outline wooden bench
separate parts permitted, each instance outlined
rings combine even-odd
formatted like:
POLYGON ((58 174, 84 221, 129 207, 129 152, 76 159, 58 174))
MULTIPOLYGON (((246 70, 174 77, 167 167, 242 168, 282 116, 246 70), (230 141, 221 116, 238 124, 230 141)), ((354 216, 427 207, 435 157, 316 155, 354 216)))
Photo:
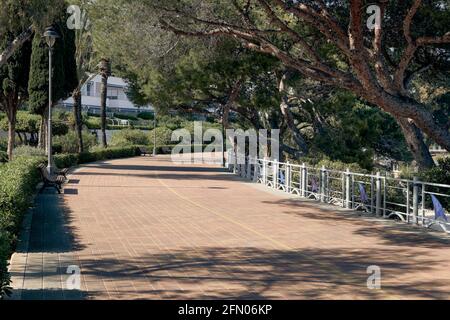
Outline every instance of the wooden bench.
POLYGON ((69 170, 67 167, 66 169, 56 170, 55 174, 58 175, 63 176, 67 181, 67 175, 69 171, 69 170))
POLYGON ((38 166, 38 169, 42 178, 43 182, 43 186, 40 191, 39 193, 42 193, 46 188, 50 187, 55 188, 58 192, 60 195, 62 190, 62 186, 65 182, 68 169, 61 170, 57 171, 58 173, 54 175, 49 175, 49 174, 45 165, 42 164, 38 166))
POLYGON ((143 147, 139 147, 139 151, 142 157, 143 156, 150 156, 154 153, 149 152, 149 150, 147 148, 143 147))

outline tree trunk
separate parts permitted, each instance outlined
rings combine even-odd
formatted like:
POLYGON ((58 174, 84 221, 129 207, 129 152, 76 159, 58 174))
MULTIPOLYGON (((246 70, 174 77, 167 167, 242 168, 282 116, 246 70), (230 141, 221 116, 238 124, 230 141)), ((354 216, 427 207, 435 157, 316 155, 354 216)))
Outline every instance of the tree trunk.
POLYGON ((107 87, 108 77, 106 74, 102 74, 101 91, 101 122, 102 140, 102 144, 103 148, 107 148, 106 129, 106 111, 107 91, 107 87))
POLYGON ((22 47, 24 43, 30 39, 32 39, 31 38, 33 34, 33 29, 31 25, 16 38, 5 48, 3 52, 0 53, 0 67, 4 65, 12 55, 22 47))
POLYGON ((391 95, 383 91, 377 91, 374 95, 371 91, 364 94, 360 94, 361 97, 374 104, 380 107, 381 109, 390 114, 400 123, 400 119, 412 119, 416 127, 418 128, 430 138, 438 144, 448 151, 450 151, 450 133, 445 126, 442 126, 437 123, 432 113, 426 106, 416 102, 414 100, 402 97, 391 95))
MULTIPOLYGON (((242 83, 242 79, 238 79, 235 83, 231 91, 227 102, 224 106, 223 108, 222 125, 224 130, 230 129, 229 119, 230 111, 235 103, 239 95, 241 88, 242 83)), ((234 139, 235 138, 230 138, 230 142, 233 147, 236 153, 236 145, 234 139)))
POLYGON ((83 140, 82 133, 82 123, 81 106, 82 108, 81 101, 81 92, 80 90, 76 90, 73 95, 74 105, 74 110, 73 108, 75 123, 75 129, 77 133, 78 143, 78 150, 81 154, 84 150, 83 140))
POLYGON ((9 162, 13 160, 13 152, 15 144, 16 128, 16 112, 12 112, 8 117, 8 146, 7 150, 9 162))
POLYGON ((282 76, 279 82, 279 91, 282 95, 282 100, 280 105, 280 109, 286 124, 293 136, 294 140, 300 149, 304 154, 308 154, 309 149, 307 144, 296 125, 288 104, 288 98, 286 94, 286 86, 285 82, 287 79, 287 72, 282 75, 282 76))
POLYGON ((420 169, 428 169, 434 167, 435 163, 432 157, 428 147, 424 142, 424 138, 421 131, 411 120, 403 118, 399 118, 398 121, 405 137, 408 146, 416 162, 420 169))

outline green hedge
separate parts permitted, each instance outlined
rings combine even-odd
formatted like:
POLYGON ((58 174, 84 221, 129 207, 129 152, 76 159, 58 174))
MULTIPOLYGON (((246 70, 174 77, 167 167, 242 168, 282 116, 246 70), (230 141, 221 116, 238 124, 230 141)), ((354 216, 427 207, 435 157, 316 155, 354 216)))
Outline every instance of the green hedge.
MULTIPOLYGON (((157 154, 168 155, 166 154, 171 154, 172 150, 179 145, 157 145, 157 149, 156 147, 157 154)), ((141 146, 147 149, 148 151, 152 152, 153 150, 153 144, 148 145, 150 146, 141 146)), ((195 147, 195 145, 191 145, 191 151, 193 154, 195 147)), ((204 144, 206 145, 202 145, 202 151, 206 150, 205 149, 208 145, 204 144)))
POLYGON ((58 168, 66 168, 75 166, 81 164, 105 160, 125 158, 140 155, 139 149, 133 145, 129 147, 117 148, 99 149, 90 152, 86 152, 79 154, 60 154, 54 156, 55 163, 58 168))
POLYGON ((23 215, 30 206, 33 194, 35 193, 35 188, 39 181, 39 174, 36 168, 41 161, 41 158, 31 158, 19 157, 14 161, 0 166, 0 298, 7 293, 10 280, 7 270, 7 262, 13 250, 17 235, 23 215))

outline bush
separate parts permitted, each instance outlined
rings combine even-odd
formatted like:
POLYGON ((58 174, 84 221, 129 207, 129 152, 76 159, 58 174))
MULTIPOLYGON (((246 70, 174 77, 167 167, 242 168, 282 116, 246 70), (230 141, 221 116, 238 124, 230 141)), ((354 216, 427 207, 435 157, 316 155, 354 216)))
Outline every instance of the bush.
POLYGON ((418 174, 420 179, 423 181, 441 184, 445 184, 450 185, 450 157, 446 158, 443 158, 438 160, 438 166, 429 170, 422 171, 418 174))
POLYGON ((150 143, 153 147, 154 135, 155 130, 156 130, 156 142, 157 146, 169 145, 179 143, 177 142, 173 142, 171 141, 172 135, 172 130, 166 127, 157 127, 157 128, 153 130, 150 131, 149 134, 150 143))
POLYGON ((69 168, 73 167, 77 165, 79 160, 79 155, 77 154, 58 154, 54 156, 54 161, 57 168, 69 168))
POLYGON ((351 172, 362 173, 370 173, 364 169, 357 163, 346 163, 339 161, 334 161, 326 159, 321 159, 304 157, 296 161, 291 159, 291 163, 297 164, 301 164, 305 163, 308 167, 309 166, 316 168, 322 168, 324 165, 326 169, 338 171, 345 171, 349 168, 351 172))
POLYGON ((52 132, 53 136, 63 136, 68 134, 69 132, 69 126, 64 122, 58 120, 56 121, 52 121, 52 132))
POLYGON ((7 151, 7 145, 8 141, 7 138, 4 138, 0 137, 0 151, 7 151))
POLYGON ((104 149, 100 147, 95 147, 89 152, 84 152, 80 154, 63 154, 55 155, 54 159, 55 163, 58 168, 66 168, 75 166, 79 164, 83 164, 88 163, 99 161, 132 157, 140 155, 139 149, 133 145, 128 147, 124 147, 110 148, 104 149))
MULTIPOLYGON (((38 133, 40 125, 41 119, 39 115, 32 114, 28 112, 24 111, 17 111, 16 129, 17 133, 38 133)), ((0 129, 6 131, 8 130, 8 121, 6 117, 0 121, 0 129)))
POLYGON ((149 131, 152 127, 153 126, 143 125, 136 125, 132 124, 129 126, 111 125, 107 125, 107 129, 110 130, 118 130, 116 131, 122 130, 126 130, 133 129, 138 130, 149 131))
POLYGON ((89 130, 97 130, 101 129, 101 118, 97 117, 89 116, 87 116, 83 118, 83 122, 89 130))
POLYGON ((137 117, 129 115, 123 114, 114 114, 114 117, 118 119, 125 120, 137 121, 138 119, 137 117))
POLYGON ((8 161, 8 157, 7 152, 3 151, 0 151, 0 163, 3 163, 8 161))
POLYGON ((154 120, 154 113, 150 112, 142 112, 137 115, 137 116, 139 119, 146 120, 154 120))
POLYGON ((39 175, 36 168, 41 161, 41 158, 31 158, 19 157, 14 161, 0 166, 0 298, 7 293, 10 280, 7 270, 7 262, 14 248, 17 233, 19 229, 22 218, 24 214, 31 204, 32 196, 39 181, 39 175))
POLYGON ((13 152, 14 157, 26 156, 31 157, 45 157, 45 150, 39 148, 23 145, 21 146, 19 146, 14 149, 13 152))
MULTIPOLYGON (((10 277, 7 271, 9 257, 14 250, 17 234, 24 214, 31 204, 33 194, 35 193, 37 184, 41 181, 37 168, 37 166, 45 160, 38 156, 28 157, 19 156, 14 161, 0 165, 0 299, 4 296, 9 293, 10 277)), ((87 152, 80 154, 64 154, 55 156, 55 163, 57 167, 62 168, 70 167, 89 162, 120 158, 131 157, 139 155, 138 147, 134 147, 102 149, 87 152)), ((23 152, 29 154, 34 152, 23 152)))
POLYGON ((123 129, 125 130, 118 131, 112 134, 111 145, 116 146, 121 146, 142 145, 148 145, 149 143, 149 136, 144 132, 140 130, 127 129, 123 129))
MULTIPOLYGON (((76 131, 71 130, 68 134, 62 136, 58 136, 54 138, 54 146, 56 152, 56 149, 58 153, 78 153, 78 139, 76 131)), ((97 139, 95 136, 88 132, 83 131, 82 135, 83 137, 83 142, 85 150, 89 150, 93 147, 97 145, 97 139)))
POLYGON ((90 163, 91 162, 122 158, 133 157, 139 155, 139 151, 137 147, 133 146, 127 147, 122 147, 102 149, 98 148, 94 149, 92 152, 88 152, 80 154, 79 157, 78 164, 90 163))
MULTIPOLYGON (((437 160, 439 165, 434 168, 428 170, 420 171, 417 175, 421 181, 434 183, 441 184, 450 185, 450 157, 437 160)), ((449 194, 449 188, 433 187, 430 186, 426 188, 428 192, 433 192, 439 194, 449 194)), ((450 212, 450 198, 444 197, 438 197, 444 207, 450 212)), ((430 201, 429 197, 427 197, 427 201, 431 202, 430 201)), ((427 204, 431 206, 431 203, 427 204)))

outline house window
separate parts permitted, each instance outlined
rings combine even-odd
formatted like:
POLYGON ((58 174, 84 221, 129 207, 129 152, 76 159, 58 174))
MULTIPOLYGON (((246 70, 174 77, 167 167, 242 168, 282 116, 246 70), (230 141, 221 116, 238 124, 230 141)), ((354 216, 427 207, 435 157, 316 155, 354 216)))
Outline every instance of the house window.
POLYGON ((112 100, 118 100, 119 93, 117 88, 108 88, 108 98, 112 100))
POLYGON ((87 96, 91 96, 92 84, 90 81, 87 85, 87 96))

